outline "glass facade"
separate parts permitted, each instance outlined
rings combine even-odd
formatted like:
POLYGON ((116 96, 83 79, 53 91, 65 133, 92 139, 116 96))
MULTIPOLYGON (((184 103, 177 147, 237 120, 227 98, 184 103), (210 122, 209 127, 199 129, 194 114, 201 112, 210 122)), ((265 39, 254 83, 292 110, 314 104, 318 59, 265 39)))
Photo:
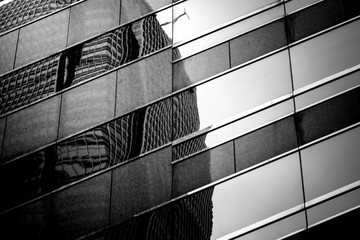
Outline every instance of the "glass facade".
POLYGON ((341 230, 352 231, 351 216, 357 216, 360 203, 360 166, 358 144, 360 140, 360 3, 355 0, 279 0, 231 0, 221 1, 187 0, 175 1, 85 0, 79 1, 15 0, 0 7, 0 192, 0 223, 4 228, 4 235, 16 238, 47 239, 304 239, 335 235, 343 236, 341 230), (331 227, 344 220, 348 225, 331 227))

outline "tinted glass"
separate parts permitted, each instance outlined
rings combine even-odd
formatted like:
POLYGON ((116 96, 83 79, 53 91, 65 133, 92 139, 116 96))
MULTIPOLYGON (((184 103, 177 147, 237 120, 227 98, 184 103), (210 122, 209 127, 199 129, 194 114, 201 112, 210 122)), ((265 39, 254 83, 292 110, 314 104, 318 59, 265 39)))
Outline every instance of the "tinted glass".
POLYGON ((192 111, 193 118, 196 118, 197 125, 192 127, 189 133, 210 126, 215 123, 245 111, 291 92, 291 85, 288 56, 286 50, 280 53, 267 58, 260 61, 255 64, 250 65, 231 72, 218 78, 196 87, 196 89, 191 89, 179 94, 174 97, 174 121, 175 125, 174 134, 174 140, 186 134, 177 129, 183 121, 178 116, 176 111, 192 111), (186 96, 188 100, 186 110, 182 110, 178 103, 180 99, 186 96), (276 88, 272 87, 276 84, 276 88))
POLYGON ((244 33, 250 30, 268 22, 272 20, 280 17, 284 15, 284 10, 283 6, 278 6, 266 11, 261 12, 250 18, 244 19, 238 22, 233 23, 225 28, 221 29, 207 35, 203 36, 200 38, 177 47, 174 50, 174 60, 186 57, 201 50, 216 44, 220 42, 231 38, 244 33))
POLYGON ((300 143, 304 144, 346 127, 358 122, 360 119, 360 110, 359 106, 360 98, 360 87, 355 89, 324 102, 302 111, 296 114, 296 118, 299 131, 300 143))
POLYGON ((9 33, 5 35, 0 36, 0 75, 4 73, 13 69, 15 60, 15 54, 18 37, 19 30, 17 30, 9 33))
POLYGON ((308 201, 323 195, 357 181, 360 179, 359 168, 360 170, 360 162, 358 159, 360 152, 358 145, 360 138, 360 128, 356 128, 326 140, 301 151, 304 182, 306 200, 308 201))
POLYGON ((284 20, 280 20, 255 30, 251 32, 234 39, 230 41, 230 46, 231 66, 233 67, 275 50, 284 46, 287 44, 287 39, 286 37, 284 20))
POLYGON ((295 89, 300 88, 329 76, 343 70, 359 64, 360 46, 357 42, 360 42, 360 31, 357 30, 360 28, 360 21, 355 21, 332 31, 298 45, 290 49, 292 65, 294 84, 295 89))
POLYGON ((295 98, 296 108, 298 111, 310 105, 327 98, 356 86, 360 85, 360 71, 357 71, 341 78, 333 82, 331 82, 325 85, 300 95, 295 98))
POLYGON ((323 0, 290 0, 289 2, 288 0, 286 4, 285 2, 286 12, 288 14, 294 11, 301 9, 317 2, 321 2, 323 0))
POLYGON ((250 1, 236 0, 216 0, 212 1, 212 4, 208 4, 206 0, 193 0, 189 1, 186 1, 178 5, 174 6, 174 44, 182 40, 199 34, 202 32, 222 24, 260 8, 275 1, 271 0, 259 0, 248 2, 250 1))

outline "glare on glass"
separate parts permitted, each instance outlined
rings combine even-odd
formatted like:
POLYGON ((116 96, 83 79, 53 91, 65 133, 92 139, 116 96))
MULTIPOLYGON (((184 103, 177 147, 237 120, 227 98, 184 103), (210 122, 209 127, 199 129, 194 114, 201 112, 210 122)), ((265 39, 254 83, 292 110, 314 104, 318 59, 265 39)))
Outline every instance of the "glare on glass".
POLYGON ((273 0, 257 0, 253 1, 241 0, 213 0, 210 5, 207 0, 190 0, 174 6, 173 25, 174 23, 174 43, 177 43, 182 40, 196 36, 200 33, 227 22, 264 6, 273 2, 278 2, 273 0))

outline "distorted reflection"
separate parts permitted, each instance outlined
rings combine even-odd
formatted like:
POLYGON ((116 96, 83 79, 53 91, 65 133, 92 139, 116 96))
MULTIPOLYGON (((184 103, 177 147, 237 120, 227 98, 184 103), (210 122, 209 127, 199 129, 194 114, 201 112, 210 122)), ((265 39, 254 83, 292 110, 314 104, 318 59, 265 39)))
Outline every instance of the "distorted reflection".
POLYGON ((190 195, 134 218, 119 225, 109 229, 93 237, 95 238, 112 239, 216 239, 223 236, 293 208, 298 208, 303 201, 302 194, 300 171, 298 155, 293 154, 272 164, 232 179, 218 185, 207 188, 199 192, 190 195), (268 181, 263 181, 264 175, 268 181))
POLYGON ((126 25, 89 41, 82 43, 60 53, 0 77, 0 115, 50 95, 65 88, 93 77, 122 65, 126 63, 161 49, 171 44, 171 24, 166 24, 162 27, 161 25, 167 22, 171 22, 171 8, 158 13, 150 15, 135 22, 126 25))
POLYGON ((174 29, 174 43, 177 43, 185 39, 199 35, 200 33, 227 22, 264 6, 272 2, 277 2, 273 0, 259 0, 248 2, 250 1, 238 0, 213 0, 210 5, 206 0, 189 0, 174 6, 174 15, 173 19, 174 29))
POLYGON ((73 0, 51 1, 37 1, 35 5, 33 1, 11 0, 6 0, 0 3, 0 33, 5 31, 24 24, 45 15, 70 5, 70 4, 78 1, 80 0, 73 0))

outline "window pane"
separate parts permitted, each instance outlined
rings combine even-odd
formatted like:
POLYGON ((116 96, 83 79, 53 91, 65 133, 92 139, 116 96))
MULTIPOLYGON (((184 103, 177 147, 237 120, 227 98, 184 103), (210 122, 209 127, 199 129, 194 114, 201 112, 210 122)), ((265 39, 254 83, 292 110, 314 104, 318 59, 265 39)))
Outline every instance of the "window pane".
POLYGON ((251 12, 275 1, 273 0, 259 0, 248 2, 250 1, 238 0, 216 0, 212 1, 212 4, 208 4, 206 0, 190 0, 174 6, 174 44, 184 39, 195 36, 204 31, 251 12), (222 14, 218 14, 220 10, 222 14))
POLYGON ((353 22, 303 43, 290 48, 294 83, 295 90, 334 74, 343 70, 354 66, 360 63, 359 59, 360 51, 360 31, 357 30, 360 28, 360 20, 353 22))
POLYGON ((231 141, 222 145, 179 162, 173 165, 173 197, 175 197, 225 177, 235 172, 234 165, 234 153, 233 142, 231 141))
POLYGON ((280 17, 284 15, 284 10, 283 6, 278 6, 264 12, 258 14, 250 18, 245 19, 226 27, 227 28, 217 30, 217 31, 185 44, 175 48, 174 53, 174 60, 186 57, 201 50, 216 44, 220 42, 244 33, 252 29, 262 25, 280 17))
POLYGON ((343 77, 325 85, 300 95, 295 98, 296 108, 298 111, 303 108, 307 106, 332 96, 336 94, 349 89, 356 86, 360 85, 360 71, 351 74, 343 77))
POLYGON ((323 0, 289 0, 285 5, 287 14, 291 13, 292 12, 307 6, 317 2, 321 2, 323 0))
POLYGON ((296 120, 298 125, 300 141, 301 144, 305 144, 312 141, 356 123, 360 120, 360 110, 359 106, 360 98, 360 87, 355 89, 312 107, 296 114, 296 120))
POLYGON ((0 37, 0 75, 5 73, 13 69, 14 65, 16 47, 18 36, 18 34, 19 30, 17 30, 9 33, 0 37))
POLYGON ((359 147, 360 135, 360 128, 358 127, 342 134, 324 141, 305 149, 301 150, 303 172, 306 201, 308 201, 321 196, 337 189, 343 187, 356 181, 360 180, 360 163, 359 159, 360 151, 359 147))
POLYGON ((356 189, 346 194, 330 200, 319 205, 311 208, 307 210, 308 222, 310 226, 311 226, 326 220, 351 209, 360 205, 360 189, 356 189))
MULTIPOLYGON (((223 120, 279 97, 291 92, 291 85, 287 50, 262 60, 256 63, 229 73, 197 87, 190 93, 193 100, 190 105, 197 114, 198 111, 199 121, 199 128, 195 127, 191 132, 208 127, 215 123, 223 120), (273 86, 277 86, 275 89, 273 86)), ((174 135, 174 140, 185 135, 179 134, 179 130, 175 128, 174 135)), ((173 122, 180 122, 175 124, 176 127, 181 125, 179 118, 175 114, 173 122)), ((180 94, 174 97, 174 103, 177 104, 180 94)), ((176 104, 173 109, 179 108, 176 104)))
POLYGON ((298 153, 296 153, 250 172, 216 186, 214 190, 212 198, 213 206, 213 223, 212 238, 217 238, 241 229, 262 220, 283 212, 299 205, 303 202, 299 161, 298 153))
POLYGON ((271 239, 280 239, 280 238, 301 230, 305 229, 306 227, 305 213, 303 212, 297 214, 271 224, 271 225, 267 226, 245 235, 238 238, 235 239, 237 240, 248 240, 271 239))
POLYGON ((294 121, 294 117, 289 117, 274 123, 270 125, 250 133, 235 140, 236 162, 236 171, 239 171, 256 164, 276 156, 280 154, 284 153, 297 147, 297 138, 294 121))
POLYGON ((241 64, 260 56, 282 47, 287 44, 287 39, 286 37, 284 20, 279 20, 263 27, 255 30, 230 41, 230 46, 231 66, 233 67, 241 64))

